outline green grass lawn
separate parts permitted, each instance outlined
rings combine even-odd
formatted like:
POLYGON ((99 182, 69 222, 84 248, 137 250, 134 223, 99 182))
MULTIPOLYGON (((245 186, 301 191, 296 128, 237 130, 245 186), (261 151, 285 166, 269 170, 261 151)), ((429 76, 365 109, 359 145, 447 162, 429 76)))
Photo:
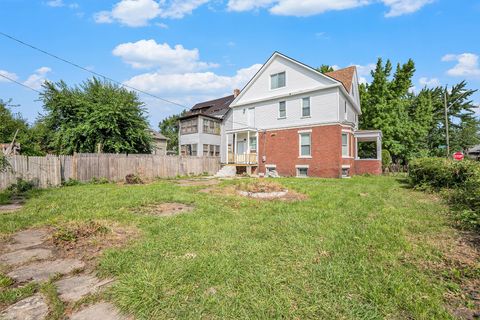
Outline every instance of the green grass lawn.
MULTIPOLYGON (((141 319, 185 318, 250 319, 293 318, 302 319, 434 319, 452 318, 447 311, 444 295, 447 290, 455 290, 455 285, 424 266, 442 259, 441 253, 433 243, 439 235, 455 234, 445 213, 447 208, 430 195, 410 190, 392 177, 356 177, 351 179, 283 179, 275 180, 289 188, 308 195, 307 200, 297 202, 259 201, 228 195, 219 195, 196 192, 203 187, 180 187, 166 180, 142 186, 84 185, 36 192, 27 202, 25 208, 17 214, 0 215, 0 234, 6 234, 33 226, 61 224, 66 221, 95 219, 111 221, 138 227, 142 236, 127 248, 107 250, 100 260, 98 270, 101 275, 115 276, 118 280, 110 294, 115 305, 141 319), (132 213, 132 208, 159 202, 179 202, 194 205, 194 212, 172 217, 154 217, 132 213)), ((239 183, 231 180, 223 184, 239 183)))

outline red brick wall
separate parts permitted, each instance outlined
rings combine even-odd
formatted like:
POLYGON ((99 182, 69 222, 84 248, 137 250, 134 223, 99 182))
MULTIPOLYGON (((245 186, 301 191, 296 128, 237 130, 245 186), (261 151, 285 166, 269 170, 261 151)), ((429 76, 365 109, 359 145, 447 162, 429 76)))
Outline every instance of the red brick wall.
POLYGON ((265 164, 275 164, 278 172, 280 176, 296 176, 296 165, 309 165, 309 176, 326 177, 336 178, 341 177, 342 156, 341 155, 341 132, 342 127, 339 125, 332 125, 328 126, 320 126, 309 128, 268 131, 259 133, 259 173, 265 173, 265 164), (311 158, 299 158, 299 131, 306 130, 311 129, 311 158), (262 160, 265 155, 265 161, 262 160))
POLYGON ((381 160, 355 160, 355 174, 359 175, 364 174, 371 174, 378 175, 382 174, 382 165, 381 160))

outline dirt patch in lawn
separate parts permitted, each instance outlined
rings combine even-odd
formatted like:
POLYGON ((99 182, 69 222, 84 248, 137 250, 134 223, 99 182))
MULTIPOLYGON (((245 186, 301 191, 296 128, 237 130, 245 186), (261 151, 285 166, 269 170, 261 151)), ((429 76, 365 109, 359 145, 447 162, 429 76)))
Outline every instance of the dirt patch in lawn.
POLYGON ((293 190, 289 190, 277 182, 271 181, 259 180, 255 181, 243 182, 237 185, 231 185, 223 187, 212 187, 200 190, 200 192, 204 193, 220 195, 234 195, 246 197, 259 200, 300 201, 308 199, 308 197, 304 194, 299 193, 293 190))
POLYGON ((419 237, 412 240, 417 243, 425 243, 434 247, 440 254, 440 259, 424 260, 420 265, 421 268, 426 269, 441 277, 446 281, 456 283, 460 289, 445 292, 445 300, 449 311, 458 319, 474 319, 480 315, 480 235, 472 232, 460 232, 454 235, 446 234, 439 234, 434 237, 419 237))
POLYGON ((216 179, 183 179, 181 180, 176 180, 175 183, 179 186, 185 187, 196 186, 211 186, 216 185, 220 183, 220 181, 216 179))
POLYGON ((137 214, 138 213, 155 216, 164 216, 162 217, 178 215, 179 214, 191 212, 195 207, 185 204, 181 203, 160 203, 158 204, 154 204, 141 207, 140 210, 136 210, 137 214))

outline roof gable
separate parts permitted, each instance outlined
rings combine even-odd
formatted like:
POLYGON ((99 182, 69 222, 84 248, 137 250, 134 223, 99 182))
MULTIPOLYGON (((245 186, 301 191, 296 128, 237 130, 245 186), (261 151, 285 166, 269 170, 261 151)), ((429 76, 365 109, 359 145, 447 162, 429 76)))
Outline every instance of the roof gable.
POLYGON ((327 87, 341 84, 337 79, 327 76, 308 66, 284 55, 276 51, 260 69, 242 90, 235 100, 232 102, 231 106, 241 105, 257 99, 267 98, 277 96, 283 94, 290 94, 296 91, 302 91, 312 89, 318 89, 323 86, 327 87), (286 87, 273 90, 270 89, 270 74, 286 71, 286 87))

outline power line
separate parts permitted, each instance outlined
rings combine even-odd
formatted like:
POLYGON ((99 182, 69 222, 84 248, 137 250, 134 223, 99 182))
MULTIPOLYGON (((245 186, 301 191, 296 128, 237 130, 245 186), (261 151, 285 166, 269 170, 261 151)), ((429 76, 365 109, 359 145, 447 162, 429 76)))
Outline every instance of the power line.
POLYGON ((96 76, 101 77, 107 80, 117 84, 125 88, 127 88, 160 100, 183 108, 189 108, 181 104, 158 96, 136 88, 122 83, 109 77, 97 72, 93 71, 81 66, 78 64, 69 60, 63 58, 32 45, 12 36, 0 31, 0 35, 5 37, 30 48, 40 52, 51 57, 71 65, 84 71, 92 74, 96 76))
MULTIPOLYGON (((182 108, 189 109, 189 107, 181 104, 158 96, 136 88, 122 83, 109 77, 97 72, 88 69, 76 63, 58 56, 52 53, 48 52, 33 45, 25 42, 17 38, 5 33, 0 30, 0 35, 30 48, 37 51, 68 64, 99 77, 101 77, 107 80, 117 84, 125 88, 127 88, 168 103, 178 106, 182 108)), ((17 81, 6 76, 0 73, 0 75, 4 78, 20 85, 41 94, 41 92, 35 89, 17 81)), ((235 123, 241 125, 248 125, 245 123, 241 123, 232 121, 230 122, 235 123)))
POLYGON ((40 94, 43 93, 38 90, 22 83, 17 81, 16 80, 9 77, 1 73, 0 72, 0 77, 2 77, 10 81, 26 88, 34 91, 40 94))

